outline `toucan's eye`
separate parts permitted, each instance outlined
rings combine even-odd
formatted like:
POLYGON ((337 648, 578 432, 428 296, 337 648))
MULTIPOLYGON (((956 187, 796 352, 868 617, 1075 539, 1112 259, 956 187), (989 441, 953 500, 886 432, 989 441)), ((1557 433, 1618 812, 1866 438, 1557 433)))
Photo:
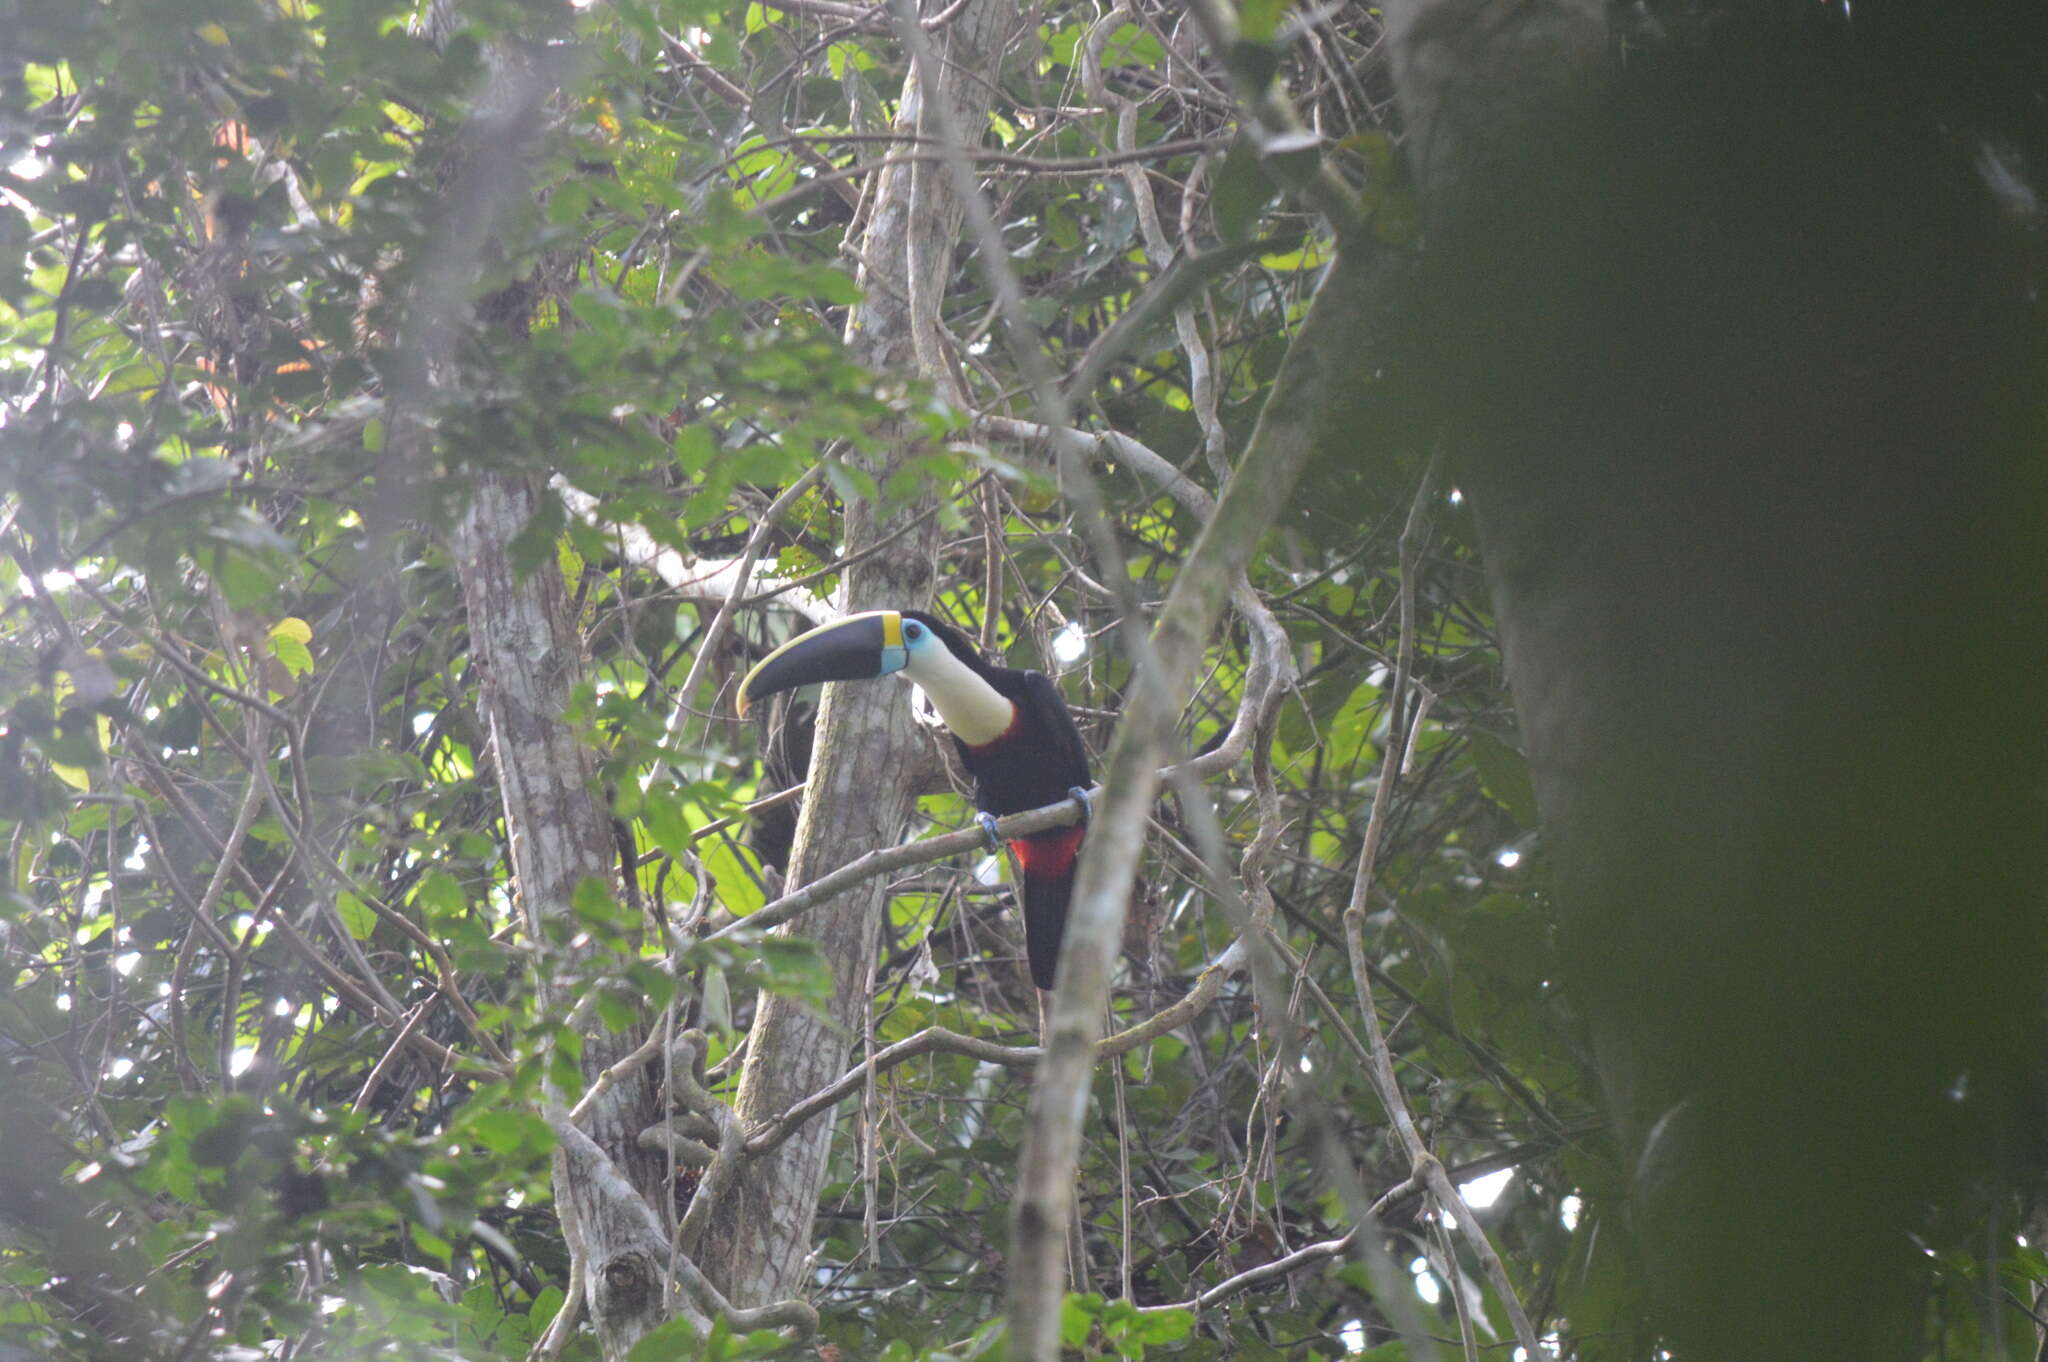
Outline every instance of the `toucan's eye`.
POLYGON ((906 638, 913 640, 923 637, 923 626, 913 620, 904 624, 904 633, 906 638))

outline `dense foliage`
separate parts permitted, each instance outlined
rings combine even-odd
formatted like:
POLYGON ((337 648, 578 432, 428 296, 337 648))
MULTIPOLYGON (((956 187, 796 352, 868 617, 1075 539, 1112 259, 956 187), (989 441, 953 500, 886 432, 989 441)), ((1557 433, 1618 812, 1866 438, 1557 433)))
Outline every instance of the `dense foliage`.
MULTIPOLYGON (((840 342, 875 168, 939 150, 890 137, 908 68, 888 10, 830 0, 469 4, 450 35, 386 0, 23 1, 0 83, 0 633, 0 1141, 0 1352, 57 1357, 526 1356, 564 1301, 569 1261, 554 1214, 545 1095, 577 1096, 589 1027, 702 1029, 714 1093, 740 1072, 756 989, 815 994, 817 955, 749 934, 702 938, 780 893, 777 837, 745 805, 783 785, 801 705, 749 724, 730 710, 735 678, 835 587, 848 505, 937 495, 937 605, 1012 663, 1053 671, 1100 752, 1131 680, 1122 594, 1105 584, 1048 455, 1015 428, 1037 416, 969 231, 935 320, 950 380, 862 370, 840 342), (582 630, 571 722, 598 756, 619 859, 618 893, 592 882, 537 941, 520 915, 449 528, 479 476, 513 470, 568 483, 515 546, 528 572, 561 574, 582 630), (440 299, 466 211, 463 128, 507 49, 557 85, 504 181, 475 297, 440 299), (919 453, 885 486, 851 455, 909 439, 919 453), (734 562, 758 547, 768 577, 736 590, 734 562), (450 360, 422 332, 438 319, 458 329, 450 360), (736 627, 697 654, 728 598, 736 627)), ((1245 899, 1270 904, 1291 972, 1284 1016, 1257 1007, 1241 973, 1185 1022, 1099 1067, 1078 1194, 1088 1260, 1063 1324, 1084 1357, 1404 1356, 1403 1317, 1468 1353, 1506 1355, 1513 1335, 1450 1211, 1425 1194, 1371 1082, 1341 922, 1375 816, 1368 940, 1374 994, 1410 1113, 1467 1196, 1539 1330, 1571 1357, 1646 1358, 1601 1207, 1616 1174, 1569 1001, 1554 987, 1540 842, 1462 496, 1405 449, 1368 471, 1326 467, 1254 564, 1250 584, 1284 630, 1300 681, 1244 760, 1212 783, 1245 899), (1314 1122, 1292 1104, 1284 1065, 1312 1075, 1314 1122), (1400 1300, 1372 1286, 1380 1250, 1400 1277, 1400 1300), (1377 1226, 1355 1252, 1361 1188, 1377 1226), (1309 1248, 1289 1271, 1239 1276, 1309 1248)), ((1042 355, 1062 379, 1094 366, 1077 425, 1135 440, 1214 492, 1245 442, 1331 243, 1239 135, 1232 74, 1177 5, 1050 5, 1019 31, 976 167, 1042 355)), ((817 1356, 904 1358, 984 1348, 996 1319, 1028 1066, 940 1050, 877 1071, 843 1105, 816 1233, 817 1356)), ((861 1055, 933 1027, 1031 1045, 1035 1006, 1002 866, 980 854, 912 868, 893 884, 861 1055)), ((1247 4, 1242 22, 1356 185, 1382 248, 1411 248, 1414 218, 1391 175, 1389 88, 1373 10, 1353 2, 1293 13, 1247 4)), ((1186 996, 1239 933, 1172 798, 1158 809, 1113 1005, 1115 1032, 1186 996)), ((2007 1233, 1978 1260, 1945 1262, 1929 1305, 1932 1346, 1979 1353, 2020 1332, 2048 1260, 2007 1233)), ((1141 614, 1157 607, 1202 525, 1134 456, 1097 470, 1141 614)), ((1218 742, 1240 710, 1249 646, 1243 619, 1220 635, 1181 734, 1190 753, 1218 742)), ((934 740, 912 837, 966 825, 972 807, 934 740)), ((771 1333, 702 1356, 784 1347, 771 1333)))

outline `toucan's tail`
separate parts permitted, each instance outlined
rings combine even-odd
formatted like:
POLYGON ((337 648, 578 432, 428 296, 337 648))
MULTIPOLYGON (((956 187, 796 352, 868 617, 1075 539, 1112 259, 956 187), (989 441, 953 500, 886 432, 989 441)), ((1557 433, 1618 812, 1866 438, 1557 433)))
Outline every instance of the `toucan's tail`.
POLYGON ((1077 855, 1086 829, 1072 825, 1010 842, 1022 870, 1022 899, 1028 962, 1034 983, 1041 989, 1051 990, 1071 899, 1077 855))

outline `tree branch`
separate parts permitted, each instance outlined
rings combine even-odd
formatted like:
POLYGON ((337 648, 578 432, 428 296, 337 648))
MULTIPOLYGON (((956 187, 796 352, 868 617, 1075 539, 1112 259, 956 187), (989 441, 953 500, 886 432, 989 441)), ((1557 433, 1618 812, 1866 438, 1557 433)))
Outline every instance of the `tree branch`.
MULTIPOLYGON (((967 1035, 935 1025, 884 1048, 828 1086, 812 1094, 748 1135, 745 1151, 754 1155, 776 1147, 804 1122, 857 1092, 871 1072, 882 1072, 925 1054, 950 1053, 1016 1069, 1037 1063, 1045 1053, 1041 1046, 1010 1046, 967 1035)), ((1199 975, 1193 987, 1179 999, 1141 1022, 1097 1042, 1096 1062, 1124 1054, 1186 1024, 1213 1003, 1228 978, 1245 967, 1245 948, 1240 938, 1199 975)))
MULTIPOLYGON (((985 837, 979 825, 923 839, 873 850, 741 918, 729 922, 703 937, 706 943, 761 931, 786 923, 857 884, 890 871, 941 860, 953 855, 985 848, 985 837)), ((998 835, 1007 839, 1078 822, 1082 814, 1072 800, 1002 817, 997 823, 998 835)))
POLYGON ((1094 1049, 1109 991, 1109 977, 1159 775, 1157 765, 1172 741, 1174 724, 1230 591, 1298 479, 1321 432, 1315 417, 1342 376, 1334 368, 1343 350, 1334 331, 1359 314, 1355 291, 1381 286, 1391 270, 1362 265, 1335 269, 1323 282, 1288 353, 1235 476, 1180 572, 1151 637, 1155 674, 1150 685, 1136 686, 1112 748, 1102 801, 1082 853, 1055 1001, 1051 1042, 1034 1090, 1013 1222, 1009 1345, 1023 1362, 1057 1362, 1059 1261, 1094 1049))

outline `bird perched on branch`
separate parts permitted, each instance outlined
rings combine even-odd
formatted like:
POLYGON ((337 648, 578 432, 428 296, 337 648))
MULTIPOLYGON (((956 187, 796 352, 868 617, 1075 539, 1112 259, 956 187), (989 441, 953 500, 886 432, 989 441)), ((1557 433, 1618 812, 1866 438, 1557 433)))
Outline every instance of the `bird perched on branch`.
POLYGON ((763 696, 815 682, 864 679, 899 673, 922 688, 952 735, 965 766, 974 779, 979 819, 993 851, 1002 847, 995 819, 1071 798, 1081 806, 1084 824, 1047 829, 1009 841, 1022 875, 1021 891, 1029 971, 1041 994, 1051 990, 1071 897, 1076 863, 1090 809, 1088 757, 1071 715, 1055 683, 1041 672, 992 665, 957 628, 923 612, 883 610, 853 615, 803 634, 770 653, 743 679, 737 701, 741 713, 763 696))

